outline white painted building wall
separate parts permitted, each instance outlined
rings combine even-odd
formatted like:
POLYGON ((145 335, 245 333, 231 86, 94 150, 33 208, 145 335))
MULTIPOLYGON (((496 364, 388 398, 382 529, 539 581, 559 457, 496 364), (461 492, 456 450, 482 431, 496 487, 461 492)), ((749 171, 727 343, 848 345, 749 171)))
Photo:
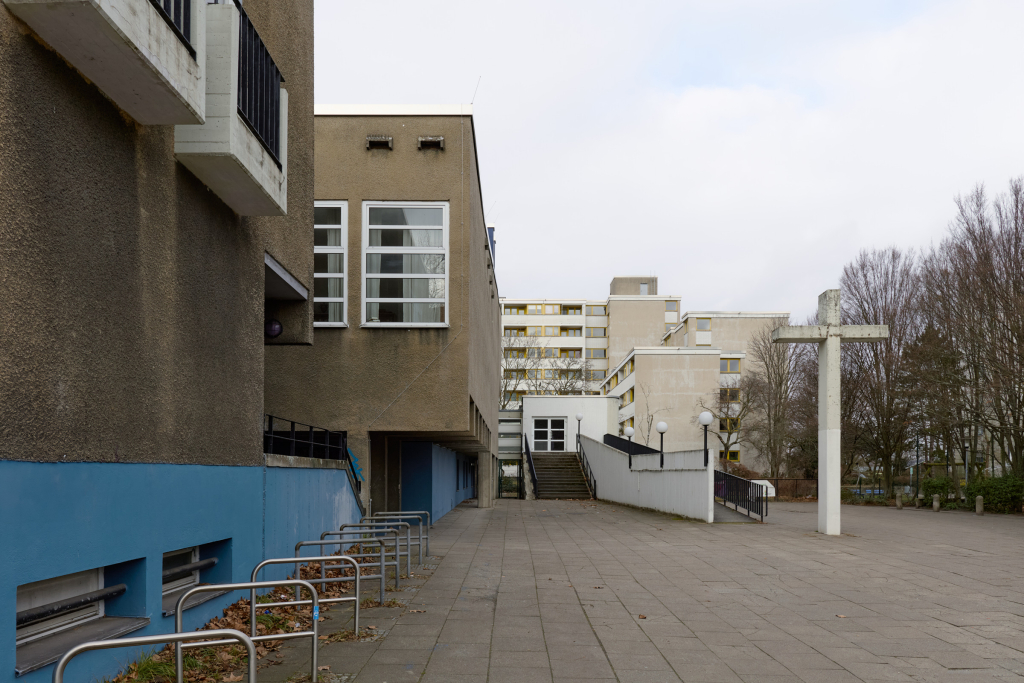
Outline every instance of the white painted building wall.
POLYGON ((582 413, 584 417, 580 424, 580 433, 598 441, 602 441, 605 434, 617 434, 618 398, 606 396, 574 396, 524 396, 522 410, 523 428, 529 439, 531 448, 535 448, 532 428, 536 417, 566 419, 566 451, 574 451, 577 428, 576 414, 582 413))
POLYGON ((630 470, 628 455, 585 435, 582 440, 587 460, 594 474, 598 499, 676 514, 710 523, 714 522, 714 466, 713 457, 705 467, 703 450, 683 451, 664 454, 664 470, 660 466, 660 455, 633 456, 630 470))

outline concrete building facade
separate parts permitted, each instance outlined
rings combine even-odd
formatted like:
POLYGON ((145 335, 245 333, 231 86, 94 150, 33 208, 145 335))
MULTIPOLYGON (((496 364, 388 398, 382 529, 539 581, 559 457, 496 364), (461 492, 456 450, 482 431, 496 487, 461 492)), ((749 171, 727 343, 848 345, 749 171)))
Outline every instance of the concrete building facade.
MULTIPOLYGON (((298 349, 313 342, 313 0, 246 0, 245 4, 183 0, 180 13, 166 14, 161 3, 118 0, 91 2, 5 0, 0 7, 0 106, 5 124, 0 132, 0 236, 3 309, 0 420, 0 518, 5 522, 0 568, 0 681, 49 681, 53 661, 76 643, 126 634, 149 635, 173 631, 174 596, 194 583, 246 580, 257 561, 292 554, 295 543, 360 516, 348 470, 338 461, 267 456, 262 429, 265 352, 276 344, 298 349), (251 70, 237 38, 244 29, 261 67, 251 70), (258 87, 268 98, 246 98, 258 87)), ((110 677, 137 652, 113 650, 77 657, 68 674, 74 681, 110 677)), ((185 629, 198 627, 240 596, 228 594, 186 606, 185 629)))
POLYGON ((316 106, 316 171, 315 204, 314 345, 268 348, 266 370, 266 410, 348 433, 348 443, 371 485, 363 489, 363 503, 373 510, 430 509, 441 515, 465 497, 476 497, 482 507, 491 503, 496 468, 500 353, 500 311, 493 265, 493 242, 484 220, 472 111, 469 106, 316 106), (426 477, 437 468, 453 470, 446 476, 426 477), (460 481, 454 495, 439 484, 460 481))

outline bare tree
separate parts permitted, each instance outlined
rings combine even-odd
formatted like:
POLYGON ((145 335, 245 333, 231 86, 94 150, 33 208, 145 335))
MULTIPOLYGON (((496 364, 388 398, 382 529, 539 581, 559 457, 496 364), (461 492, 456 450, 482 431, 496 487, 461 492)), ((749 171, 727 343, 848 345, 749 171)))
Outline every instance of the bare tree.
POLYGON ((846 324, 889 325, 890 337, 882 342, 870 344, 850 344, 843 352, 852 363, 861 383, 862 435, 864 448, 868 455, 879 462, 887 491, 892 485, 893 478, 902 468, 912 434, 911 421, 913 406, 905 389, 908 368, 903 354, 921 332, 920 299, 921 290, 914 253, 892 247, 884 250, 862 251, 856 260, 845 267, 840 281, 843 298, 842 315, 846 324))
POLYGON ((745 401, 752 407, 743 427, 747 442, 758 452, 758 457, 771 477, 778 477, 784 467, 791 440, 791 415, 793 399, 793 374, 796 350, 796 344, 773 344, 772 332, 775 328, 789 324, 788 318, 778 318, 772 320, 752 337, 749 347, 749 362, 747 368, 747 394, 745 401))
POLYGON ((546 389, 556 395, 579 395, 583 393, 592 374, 592 364, 590 360, 563 351, 558 357, 551 360, 546 372, 546 389))
POLYGON ((535 376, 539 365, 538 353, 540 346, 538 339, 532 336, 502 336, 503 356, 503 368, 501 377, 499 405, 501 409, 510 409, 517 408, 522 394, 530 385, 529 375, 535 376))
POLYGON ((652 389, 649 385, 642 382, 637 382, 634 389, 639 389, 643 402, 642 410, 637 418, 635 429, 638 434, 643 438, 645 445, 650 446, 651 432, 655 423, 655 417, 666 410, 665 408, 652 409, 650 398, 652 389))
POLYGON ((721 445, 724 459, 723 466, 728 467, 727 453, 746 442, 745 424, 753 408, 749 400, 750 392, 750 375, 741 375, 735 386, 721 387, 705 397, 700 398, 697 402, 698 411, 709 411, 718 423, 718 430, 713 432, 721 445))

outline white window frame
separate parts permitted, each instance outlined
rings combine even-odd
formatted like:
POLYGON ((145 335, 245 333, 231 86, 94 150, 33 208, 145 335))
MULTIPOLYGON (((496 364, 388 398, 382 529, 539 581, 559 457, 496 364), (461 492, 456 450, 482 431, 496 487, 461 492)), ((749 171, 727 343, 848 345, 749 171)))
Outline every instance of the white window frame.
MULTIPOLYGON (((21 595, 15 606, 18 611, 72 597, 104 588, 104 568, 97 568, 37 582, 36 585, 21 595)), ((17 629, 21 632, 16 634, 16 646, 41 639, 105 616, 104 601, 102 600, 73 611, 17 629)))
MULTIPOLYGON (((348 290, 350 265, 347 260, 348 244, 348 202, 343 200, 314 200, 314 207, 319 208, 327 207, 341 209, 341 225, 329 227, 341 229, 341 246, 314 246, 314 253, 342 254, 343 273, 341 273, 343 281, 343 297, 313 297, 313 303, 343 303, 343 314, 341 322, 314 322, 314 327, 348 327, 349 304, 348 290)), ((321 274, 320 277, 327 278, 337 278, 339 274, 321 274)), ((314 272, 314 280, 319 276, 314 272)))
MULTIPOLYGON (((450 202, 369 201, 363 201, 362 206, 362 253, 360 265, 362 273, 362 300, 360 304, 360 327, 405 328, 446 328, 450 326, 450 283, 451 255, 449 247, 450 227, 450 202), (372 278, 388 277, 388 274, 369 273, 367 267, 367 255, 374 253, 443 254, 445 263, 444 282, 445 295, 443 299, 384 299, 367 297, 367 279, 372 278), (442 227, 442 248, 420 247, 369 247, 369 210, 376 207, 405 208, 443 208, 442 227), (405 303, 444 303, 444 320, 436 323, 428 322, 371 322, 367 320, 367 304, 372 303, 394 303, 398 301, 405 303)), ((394 277, 405 278, 439 279, 437 274, 424 274, 420 275, 403 273, 394 277)), ((424 229, 437 229, 432 226, 424 226, 424 229)), ((413 229, 419 226, 406 226, 413 229)))
POLYGON ((563 416, 537 416, 532 418, 531 435, 533 438, 535 449, 539 452, 568 452, 568 418, 563 416), (558 451, 553 450, 551 446, 554 441, 551 437, 554 430, 552 423, 553 420, 563 420, 563 438, 560 440, 564 447, 558 451), (547 447, 539 450, 535 447, 539 441, 535 438, 538 430, 537 422, 544 419, 546 425, 543 429, 548 438, 542 441, 547 447))
MULTIPOLYGON (((162 583, 162 595, 165 595, 199 584, 199 572, 197 569, 187 576, 166 583, 162 583)), ((192 547, 163 553, 163 559, 169 556, 189 553, 189 560, 184 564, 190 564, 199 561, 199 546, 192 547)))

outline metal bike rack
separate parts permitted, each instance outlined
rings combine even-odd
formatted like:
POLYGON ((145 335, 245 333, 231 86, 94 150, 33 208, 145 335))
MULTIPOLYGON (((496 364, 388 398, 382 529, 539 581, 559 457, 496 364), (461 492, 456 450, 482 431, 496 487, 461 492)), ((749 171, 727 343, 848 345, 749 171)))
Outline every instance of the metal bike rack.
POLYGON ((347 528, 366 528, 370 529, 369 533, 373 533, 377 529, 391 529, 397 531, 396 527, 400 528, 405 527, 406 545, 406 551, 403 553, 396 537, 396 558, 400 563, 400 558, 403 554, 407 559, 407 575, 411 575, 411 525, 406 522, 361 522, 357 524, 343 524, 339 529, 343 531, 347 528))
MULTIPOLYGON (((318 625, 319 617, 319 602, 318 595, 312 584, 303 580, 291 579, 289 580, 219 584, 196 586, 185 591, 177 601, 175 617, 175 633, 180 634, 182 630, 183 604, 190 596, 197 593, 227 591, 246 589, 250 590, 250 602, 251 608, 250 617, 251 642, 292 639, 311 636, 311 660, 312 682, 317 680, 318 625), (277 588, 283 586, 296 586, 308 588, 312 600, 299 600, 267 604, 278 606, 312 604, 312 629, 308 631, 257 636, 257 625, 252 609, 256 601, 256 590, 262 588, 277 588)), ((229 643, 229 639, 183 645, 179 639, 175 646, 175 657, 178 674, 177 683, 182 683, 183 659, 183 650, 187 648, 207 647, 229 643)), ((214 631, 199 631, 198 634, 210 634, 214 631)), ((255 649, 250 661, 255 662, 255 649)))
POLYGON ((376 513, 371 516, 364 517, 359 521, 363 522, 369 520, 380 520, 384 521, 391 520, 416 520, 418 528, 418 535, 419 539, 417 543, 419 552, 419 564, 423 566, 424 548, 424 541, 426 545, 425 555, 429 556, 429 512, 424 512, 420 513, 414 512, 400 512, 398 513, 376 513), (424 523, 424 515, 426 515, 426 526, 424 523))
MULTIPOLYGON (((259 571, 266 566, 282 564, 294 564, 298 570, 298 564, 312 562, 321 562, 321 579, 304 579, 310 584, 316 584, 337 583, 354 580, 354 597, 324 598, 319 598, 319 604, 354 602, 354 632, 359 633, 360 586, 359 565, 353 558, 344 555, 336 556, 321 556, 314 557, 276 558, 262 561, 254 569, 251 575, 251 581, 256 582, 259 571), (355 577, 349 577, 327 578, 326 573, 326 562, 331 560, 338 561, 339 571, 343 562, 351 563, 355 571, 355 577)), ((285 603, 262 603, 262 607, 269 607, 294 604, 305 604, 310 601, 301 601, 297 603, 293 601, 285 603)), ((251 620, 255 622, 256 606, 253 600, 250 605, 250 612, 251 620)), ((302 587, 296 587, 296 593, 300 591, 302 587)), ((295 600, 300 600, 298 593, 295 600)))
MULTIPOLYGON (((52 679, 53 683, 63 683, 64 672, 71 659, 86 651, 161 644, 174 642, 179 647, 182 642, 213 637, 223 639, 214 643, 203 642, 200 646, 237 642, 241 643, 248 651, 248 682, 257 683, 257 662, 256 651, 253 640, 240 631, 229 629, 214 630, 183 633, 165 634, 87 642, 77 645, 66 652, 55 666, 52 679)), ((177 660, 176 667, 177 682, 182 683, 183 673, 181 662, 177 660)))
MULTIPOLYGON (((387 544, 380 538, 363 538, 365 531, 327 531, 322 533, 320 541, 306 541, 296 544, 296 557, 299 557, 300 547, 309 546, 321 546, 321 553, 323 545, 350 545, 358 543, 364 545, 374 545, 380 548, 380 553, 372 553, 368 552, 354 553, 350 552, 345 556, 355 558, 378 558, 378 562, 371 562, 360 564, 361 569, 376 567, 380 568, 377 574, 362 576, 362 579, 379 579, 381 596, 386 592, 386 570, 389 565, 395 565, 395 585, 397 590, 399 583, 399 559, 397 555, 394 562, 387 562, 387 544), (331 537, 339 537, 339 541, 328 541, 324 539, 331 537), (347 536, 354 537, 350 539, 344 538, 347 536)), ((396 546, 398 541, 398 530, 391 529, 384 532, 393 536, 396 546)))

